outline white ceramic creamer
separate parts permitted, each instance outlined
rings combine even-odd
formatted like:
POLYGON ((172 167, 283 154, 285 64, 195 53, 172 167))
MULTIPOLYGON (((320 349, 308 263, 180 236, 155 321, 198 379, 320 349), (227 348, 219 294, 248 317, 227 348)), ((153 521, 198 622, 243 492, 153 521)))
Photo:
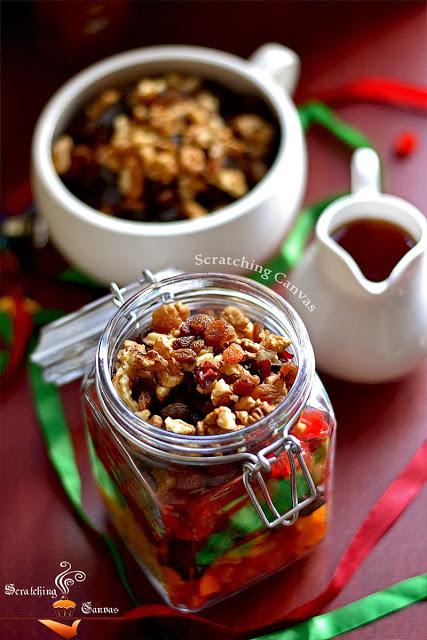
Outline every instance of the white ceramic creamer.
POLYGON ((403 199, 380 193, 380 168, 378 156, 372 149, 360 149, 352 157, 352 194, 337 200, 324 211, 317 223, 314 241, 291 276, 292 283, 305 293, 316 306, 311 312, 296 298, 292 302, 306 325, 314 348, 318 369, 351 382, 376 383, 390 381, 406 374, 420 362, 427 350, 427 271, 426 260, 427 228, 426 219, 418 209, 403 199), (367 279, 352 256, 331 237, 340 226, 353 222, 372 218, 394 223, 406 231, 416 243, 399 261, 385 280, 377 283, 367 279))

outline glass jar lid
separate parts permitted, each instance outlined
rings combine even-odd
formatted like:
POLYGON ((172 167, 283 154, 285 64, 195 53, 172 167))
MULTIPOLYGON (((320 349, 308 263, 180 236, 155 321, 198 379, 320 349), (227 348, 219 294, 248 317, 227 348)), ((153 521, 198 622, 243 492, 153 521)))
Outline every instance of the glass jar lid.
POLYGON ((31 360, 42 368, 45 380, 60 386, 77 379, 83 376, 94 362, 100 337, 108 322, 125 302, 139 291, 147 287, 152 283, 182 273, 175 269, 166 269, 153 274, 147 270, 142 271, 142 278, 138 281, 120 289, 114 282, 110 286, 111 294, 104 296, 97 300, 82 307, 77 311, 49 324, 42 328, 36 348, 31 356, 31 360))

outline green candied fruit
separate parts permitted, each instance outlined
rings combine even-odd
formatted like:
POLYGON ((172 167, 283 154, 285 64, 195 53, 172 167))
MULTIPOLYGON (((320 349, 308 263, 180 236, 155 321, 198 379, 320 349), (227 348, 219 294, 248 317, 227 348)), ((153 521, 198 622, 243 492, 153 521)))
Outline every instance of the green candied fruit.
MULTIPOLYGON (((208 566, 218 557, 229 551, 235 546, 250 536, 262 531, 265 527, 261 520, 252 503, 247 503, 239 510, 231 515, 226 526, 222 531, 211 534, 207 539, 204 547, 197 554, 196 559, 198 566, 208 566)), ((291 489, 289 480, 280 479, 269 482, 269 490, 276 508, 281 515, 292 507, 291 489)), ((297 478, 297 491, 299 499, 308 493, 308 486, 303 476, 298 473, 297 478)), ((267 505, 262 505, 263 510, 267 517, 271 518, 267 505)))

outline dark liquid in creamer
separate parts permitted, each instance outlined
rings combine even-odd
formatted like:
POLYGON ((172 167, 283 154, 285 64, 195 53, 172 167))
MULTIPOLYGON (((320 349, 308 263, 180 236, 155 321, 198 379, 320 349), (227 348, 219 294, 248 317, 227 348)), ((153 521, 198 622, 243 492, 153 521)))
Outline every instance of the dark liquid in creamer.
POLYGON ((399 261, 416 243, 413 237, 398 225, 379 219, 362 219, 342 225, 330 235, 335 241, 353 257, 365 277, 369 280, 376 282, 385 280, 399 261))

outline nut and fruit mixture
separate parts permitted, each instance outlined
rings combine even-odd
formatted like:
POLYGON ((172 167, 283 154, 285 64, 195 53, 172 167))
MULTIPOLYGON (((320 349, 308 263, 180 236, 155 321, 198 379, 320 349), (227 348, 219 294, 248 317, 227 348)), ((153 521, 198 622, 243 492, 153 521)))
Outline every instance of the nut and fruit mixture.
POLYGON ((141 418, 160 428, 183 435, 213 435, 233 432, 253 424, 272 412, 285 398, 297 375, 298 367, 292 360, 294 355, 287 350, 291 343, 289 337, 273 334, 259 323, 250 321, 239 308, 228 306, 218 313, 211 311, 191 315, 187 305, 179 302, 163 305, 153 312, 150 327, 140 341, 126 340, 117 358, 117 369, 113 379, 114 387, 127 406, 141 418))
POLYGON ((108 215, 136 221, 171 221, 201 217, 230 203, 244 195, 261 180, 274 160, 278 144, 278 128, 269 110, 260 98, 235 94, 212 82, 196 77, 169 72, 163 76, 143 78, 131 87, 106 89, 74 118, 66 132, 54 142, 52 152, 55 169, 71 192, 87 204, 108 215))

